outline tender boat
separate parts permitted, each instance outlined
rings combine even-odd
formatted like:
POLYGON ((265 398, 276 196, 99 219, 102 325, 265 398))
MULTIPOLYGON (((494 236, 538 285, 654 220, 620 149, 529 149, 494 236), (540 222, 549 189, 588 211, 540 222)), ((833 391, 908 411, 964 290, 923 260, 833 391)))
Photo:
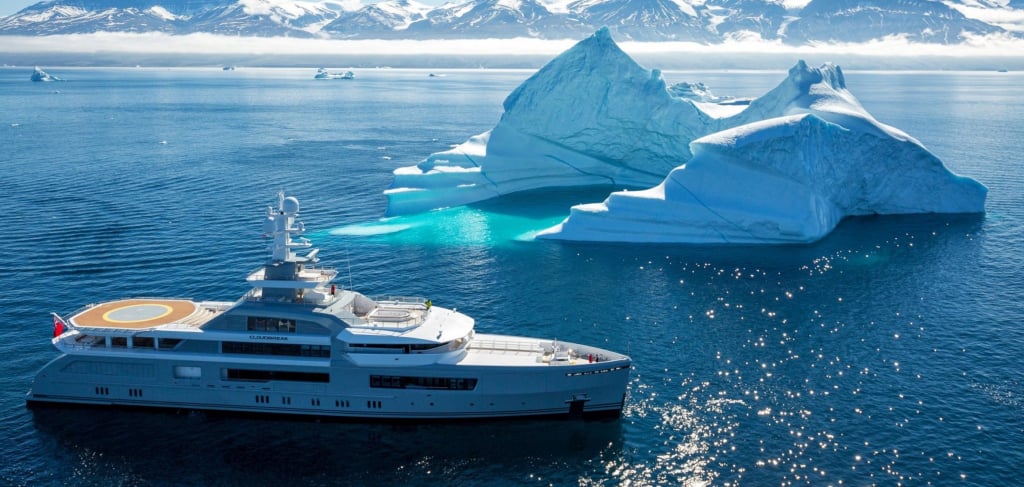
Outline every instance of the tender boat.
POLYGON ((277 208, 268 207, 262 230, 271 239, 268 262, 247 276, 252 289, 235 302, 194 301, 187 299, 130 298, 85 306, 65 318, 54 313, 53 345, 61 353, 38 372, 26 402, 291 414, 371 419, 446 419, 544 416, 618 415, 623 407, 631 361, 626 355, 590 346, 555 340, 475 333, 473 318, 420 297, 371 298, 335 284, 336 270, 319 265, 318 252, 302 234, 298 199, 278 194, 277 208))

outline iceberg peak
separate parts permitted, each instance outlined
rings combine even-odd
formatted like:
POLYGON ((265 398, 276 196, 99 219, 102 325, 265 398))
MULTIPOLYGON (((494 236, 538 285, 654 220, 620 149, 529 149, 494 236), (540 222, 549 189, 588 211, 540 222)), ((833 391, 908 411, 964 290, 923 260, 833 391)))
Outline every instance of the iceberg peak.
POLYGON ((734 117, 727 125, 734 126, 774 117, 798 113, 812 112, 831 121, 849 115, 859 117, 870 124, 877 125, 872 130, 886 131, 892 128, 877 123, 846 88, 845 78, 840 67, 831 63, 827 63, 817 68, 811 68, 801 59, 789 70, 788 77, 767 93, 752 101, 749 107, 734 117))
POLYGON ((788 81, 797 86, 800 90, 805 91, 813 84, 824 82, 833 89, 846 89, 845 80, 840 67, 832 63, 826 63, 818 68, 812 68, 808 66, 804 60, 799 60, 789 71, 788 81))
POLYGON ((610 33, 606 27, 578 43, 549 62, 513 91, 506 99, 503 106, 507 114, 515 111, 516 107, 525 104, 525 109, 533 109, 536 98, 543 95, 546 90, 557 89, 564 91, 575 88, 581 88, 580 83, 592 84, 598 80, 610 84, 617 81, 652 77, 652 74, 638 64, 630 57, 612 40, 610 33))
POLYGON ((550 61, 509 94, 503 104, 504 111, 497 126, 450 150, 431 155, 416 165, 396 169, 391 187, 384 192, 388 199, 387 215, 397 215, 465 204, 515 192, 549 187, 611 185, 643 188, 659 182, 671 169, 689 158, 688 142, 709 132, 705 125, 713 122, 690 102, 671 97, 659 70, 644 69, 616 45, 607 31, 598 31, 550 61))

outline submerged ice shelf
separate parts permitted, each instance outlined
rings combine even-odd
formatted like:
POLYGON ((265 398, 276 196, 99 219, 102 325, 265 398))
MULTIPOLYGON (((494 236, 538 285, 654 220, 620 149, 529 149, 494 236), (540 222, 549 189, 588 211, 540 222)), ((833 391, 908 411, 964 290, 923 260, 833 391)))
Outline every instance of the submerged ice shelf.
POLYGON ((583 202, 600 200, 613 188, 604 187, 565 188, 557 191, 550 190, 523 192, 499 197, 476 203, 417 213, 386 217, 373 221, 354 223, 334 228, 327 232, 334 236, 397 244, 414 243, 418 245, 437 246, 497 247, 525 241, 532 241, 539 232, 556 224, 564 219, 570 207, 583 202))
POLYGON ((830 63, 814 69, 800 60, 777 87, 746 105, 721 106, 688 96, 685 90, 668 90, 659 70, 645 70, 618 48, 605 28, 555 58, 511 93, 504 102, 504 113, 496 127, 450 150, 431 155, 416 165, 396 169, 392 186, 386 192, 389 216, 467 204, 521 191, 574 186, 609 185, 650 189, 612 193, 603 202, 575 205, 566 220, 540 233, 539 238, 585 241, 600 241, 767 244, 816 241, 829 233, 842 218, 858 215, 922 213, 983 213, 987 188, 974 180, 951 173, 938 158, 905 132, 875 120, 847 89, 841 68, 830 63))

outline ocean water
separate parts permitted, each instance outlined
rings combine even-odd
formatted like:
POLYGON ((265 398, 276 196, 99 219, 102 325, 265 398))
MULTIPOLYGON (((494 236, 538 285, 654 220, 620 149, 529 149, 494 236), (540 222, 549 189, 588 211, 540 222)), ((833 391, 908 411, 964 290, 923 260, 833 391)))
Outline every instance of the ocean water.
MULTIPOLYGON (((493 127, 501 115, 501 101, 530 71, 452 70, 437 78, 416 70, 358 70, 354 81, 314 82, 312 69, 50 69, 66 83, 30 83, 28 69, 0 68, 0 195, 7 234, 0 241, 0 364, 0 484, 34 485, 1012 485, 1024 476, 1024 183, 1020 151, 1024 141, 1024 74, 989 72, 848 72, 847 85, 875 117, 916 137, 955 170, 989 186, 987 214, 851 218, 818 244, 767 248, 577 244, 531 241, 530 234, 563 218, 573 203, 598 201, 609 187, 536 193, 419 215, 382 219, 391 171, 493 127), (358 423, 192 413, 57 408, 27 410, 23 400, 36 370, 52 358, 50 312, 68 313, 89 302, 131 296, 169 296, 230 300, 247 291, 243 276, 263 261, 262 215, 280 189, 300 198, 305 223, 325 262, 341 269, 341 282, 371 294, 421 295, 473 315, 480 331, 558 338, 629 352, 635 361, 623 417, 614 421, 517 420, 458 423, 358 423)), ((665 72, 668 81, 703 81, 719 95, 758 96, 785 78, 780 72, 665 72)))

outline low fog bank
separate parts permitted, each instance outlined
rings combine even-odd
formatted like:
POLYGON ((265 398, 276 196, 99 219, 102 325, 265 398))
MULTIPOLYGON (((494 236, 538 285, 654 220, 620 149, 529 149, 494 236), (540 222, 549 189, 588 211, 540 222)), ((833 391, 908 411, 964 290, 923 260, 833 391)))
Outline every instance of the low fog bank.
MULTIPOLYGON (((230 56, 203 54, 96 53, 70 56, 62 53, 5 53, 0 47, 0 65, 11 67, 53 66, 82 67, 217 67, 224 66, 247 67, 281 67, 285 68, 325 66, 361 68, 377 68, 460 69, 471 68, 494 69, 538 69, 552 58, 547 55, 405 55, 397 54, 357 55, 351 54, 298 56, 290 55, 268 55, 230 56)), ((783 53, 773 54, 693 54, 650 53, 635 55, 636 60, 644 66, 666 70, 697 70, 720 69, 753 70, 779 70, 800 58, 834 62, 849 71, 862 70, 973 70, 988 71, 1001 70, 1024 71, 1024 58, 932 56, 901 58, 851 54, 832 54, 823 52, 810 54, 783 53)))
POLYGON ((252 67, 306 68, 320 66, 362 68, 377 68, 381 67, 437 69, 446 68, 458 69, 463 68, 540 68, 551 56, 539 55, 446 55, 442 54, 430 55, 379 54, 367 55, 345 54, 278 55, 274 54, 232 55, 165 53, 158 54, 146 53, 115 53, 103 52, 71 56, 60 53, 39 53, 35 54, 5 53, 0 46, 0 65, 32 67, 36 65, 78 67, 219 67, 223 66, 252 67))
MULTIPOLYGON (((98 33, 81 35, 32 37, 0 36, 0 65, 19 66, 203 67, 207 66, 274 67, 344 66, 356 68, 386 67, 435 69, 446 68, 514 68, 537 69, 574 44, 576 40, 547 41, 534 39, 497 39, 430 41, 338 41, 284 38, 241 38, 200 34, 185 36, 98 33)), ((667 70, 741 69, 776 70, 801 58, 816 62, 830 61, 852 70, 1024 70, 1024 54, 1010 55, 1006 53, 1024 53, 1024 41, 1002 38, 996 38, 958 46, 918 45, 896 40, 857 45, 788 46, 764 41, 707 46, 685 43, 651 43, 623 42, 619 46, 645 67, 667 70)))

